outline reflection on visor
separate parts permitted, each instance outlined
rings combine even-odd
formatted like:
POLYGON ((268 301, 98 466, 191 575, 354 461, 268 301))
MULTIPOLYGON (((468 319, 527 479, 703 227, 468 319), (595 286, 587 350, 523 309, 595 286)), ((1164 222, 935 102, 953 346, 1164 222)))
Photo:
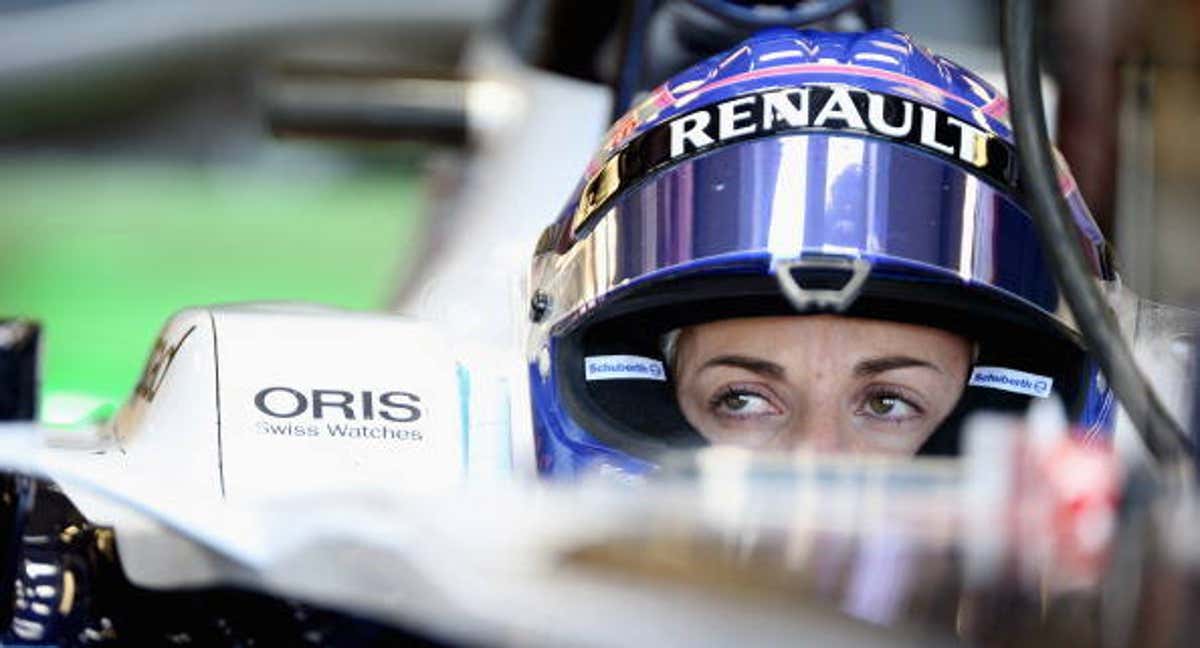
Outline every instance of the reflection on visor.
MULTIPOLYGON (((685 162, 622 195, 587 234, 558 260, 557 285, 545 286, 568 312, 621 284, 661 270, 707 258, 756 253, 778 260, 814 253, 859 256, 941 269, 967 282, 990 284, 1055 314, 1060 299, 1028 215, 1005 195, 976 177, 948 163, 906 147, 865 138, 828 135, 804 135, 752 141, 722 148, 685 162)), ((1099 267, 1099 250, 1091 249, 1094 267, 1099 267)))

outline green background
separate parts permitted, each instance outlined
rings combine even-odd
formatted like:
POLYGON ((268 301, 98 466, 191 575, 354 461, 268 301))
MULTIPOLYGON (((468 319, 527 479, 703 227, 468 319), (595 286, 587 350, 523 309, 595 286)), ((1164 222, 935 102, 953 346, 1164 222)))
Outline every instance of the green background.
POLYGON ((107 412, 131 391, 158 331, 174 311, 193 305, 250 300, 308 300, 357 309, 384 308, 408 269, 412 244, 423 237, 421 178, 401 162, 327 169, 298 166, 287 171, 177 163, 127 162, 73 158, 0 161, 0 316, 23 316, 42 320, 44 333, 42 420, 66 424, 107 412))

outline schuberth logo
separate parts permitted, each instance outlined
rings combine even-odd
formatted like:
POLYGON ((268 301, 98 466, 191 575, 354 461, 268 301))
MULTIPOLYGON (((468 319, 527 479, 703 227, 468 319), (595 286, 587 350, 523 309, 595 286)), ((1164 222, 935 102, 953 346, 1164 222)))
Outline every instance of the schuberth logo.
POLYGON ((842 131, 863 134, 911 145, 964 166, 1003 186, 1014 186, 1016 170, 1014 152, 1006 142, 987 131, 936 108, 899 97, 841 85, 813 84, 740 96, 697 109, 645 132, 606 162, 585 187, 572 226, 577 236, 595 213, 622 188, 665 165, 727 143, 775 134, 842 131))
POLYGON ((986 366, 974 367, 968 384, 972 386, 984 387, 1042 398, 1046 398, 1050 395, 1053 384, 1053 379, 1049 377, 1002 367, 986 366))
POLYGON ((632 379, 666 381, 666 377, 662 362, 655 359, 632 355, 603 355, 587 357, 585 361, 585 379, 589 381, 624 379, 632 379))

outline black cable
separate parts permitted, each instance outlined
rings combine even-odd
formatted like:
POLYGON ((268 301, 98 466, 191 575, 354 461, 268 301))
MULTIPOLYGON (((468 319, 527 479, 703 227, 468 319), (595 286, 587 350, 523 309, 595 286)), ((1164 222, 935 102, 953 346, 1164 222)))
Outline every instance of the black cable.
POLYGON ((618 120, 631 106, 635 95, 641 88, 646 46, 646 31, 657 0, 628 0, 622 16, 622 31, 620 40, 621 55, 617 78, 615 82, 613 106, 610 123, 618 120))
POLYGON ((740 26, 758 29, 776 26, 784 26, 799 27, 830 18, 863 1, 861 0, 811 0, 794 2, 794 7, 790 9, 759 3, 748 3, 753 6, 740 5, 728 0, 689 0, 692 4, 717 17, 740 26))
POLYGON ((1034 0, 1007 0, 1005 10, 1003 35, 1005 75, 1008 84, 1011 117, 1021 171, 1020 182, 1037 231, 1060 286, 1088 347, 1142 438, 1150 454, 1172 475, 1178 476, 1189 461, 1191 443, 1164 407, 1140 371, 1112 312, 1087 268, 1073 228, 1073 217, 1059 186, 1045 119, 1036 46, 1037 30, 1036 14, 1038 3, 1034 0))
POLYGON ((858 8, 858 15, 864 24, 866 29, 871 30, 887 27, 892 24, 890 0, 867 0, 858 8))

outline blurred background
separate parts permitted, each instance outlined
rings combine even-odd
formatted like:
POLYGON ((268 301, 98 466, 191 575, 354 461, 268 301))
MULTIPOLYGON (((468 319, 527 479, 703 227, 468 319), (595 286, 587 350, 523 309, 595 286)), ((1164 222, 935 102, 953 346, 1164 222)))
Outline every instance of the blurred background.
MULTIPOLYGON (((541 228, 555 218, 616 110, 673 72, 738 40, 681 0, 490 0, 287 2, 273 0, 0 0, 0 316, 40 319, 44 334, 41 419, 61 424, 104 415, 130 391, 160 326, 172 312, 189 305, 249 300, 309 300, 355 309, 397 310, 442 322, 456 334, 498 345, 513 343, 516 318, 524 315, 520 274, 541 228)), ((1200 1, 1055 0, 1044 2, 1043 58, 1053 129, 1096 219, 1114 244, 1125 282, 1145 297, 1178 305, 1198 304, 1195 249, 1200 246, 1200 142, 1193 123, 1200 115, 1200 1)), ((865 1, 821 26, 842 30, 891 25, 1000 84, 999 1, 988 0, 865 1)))

